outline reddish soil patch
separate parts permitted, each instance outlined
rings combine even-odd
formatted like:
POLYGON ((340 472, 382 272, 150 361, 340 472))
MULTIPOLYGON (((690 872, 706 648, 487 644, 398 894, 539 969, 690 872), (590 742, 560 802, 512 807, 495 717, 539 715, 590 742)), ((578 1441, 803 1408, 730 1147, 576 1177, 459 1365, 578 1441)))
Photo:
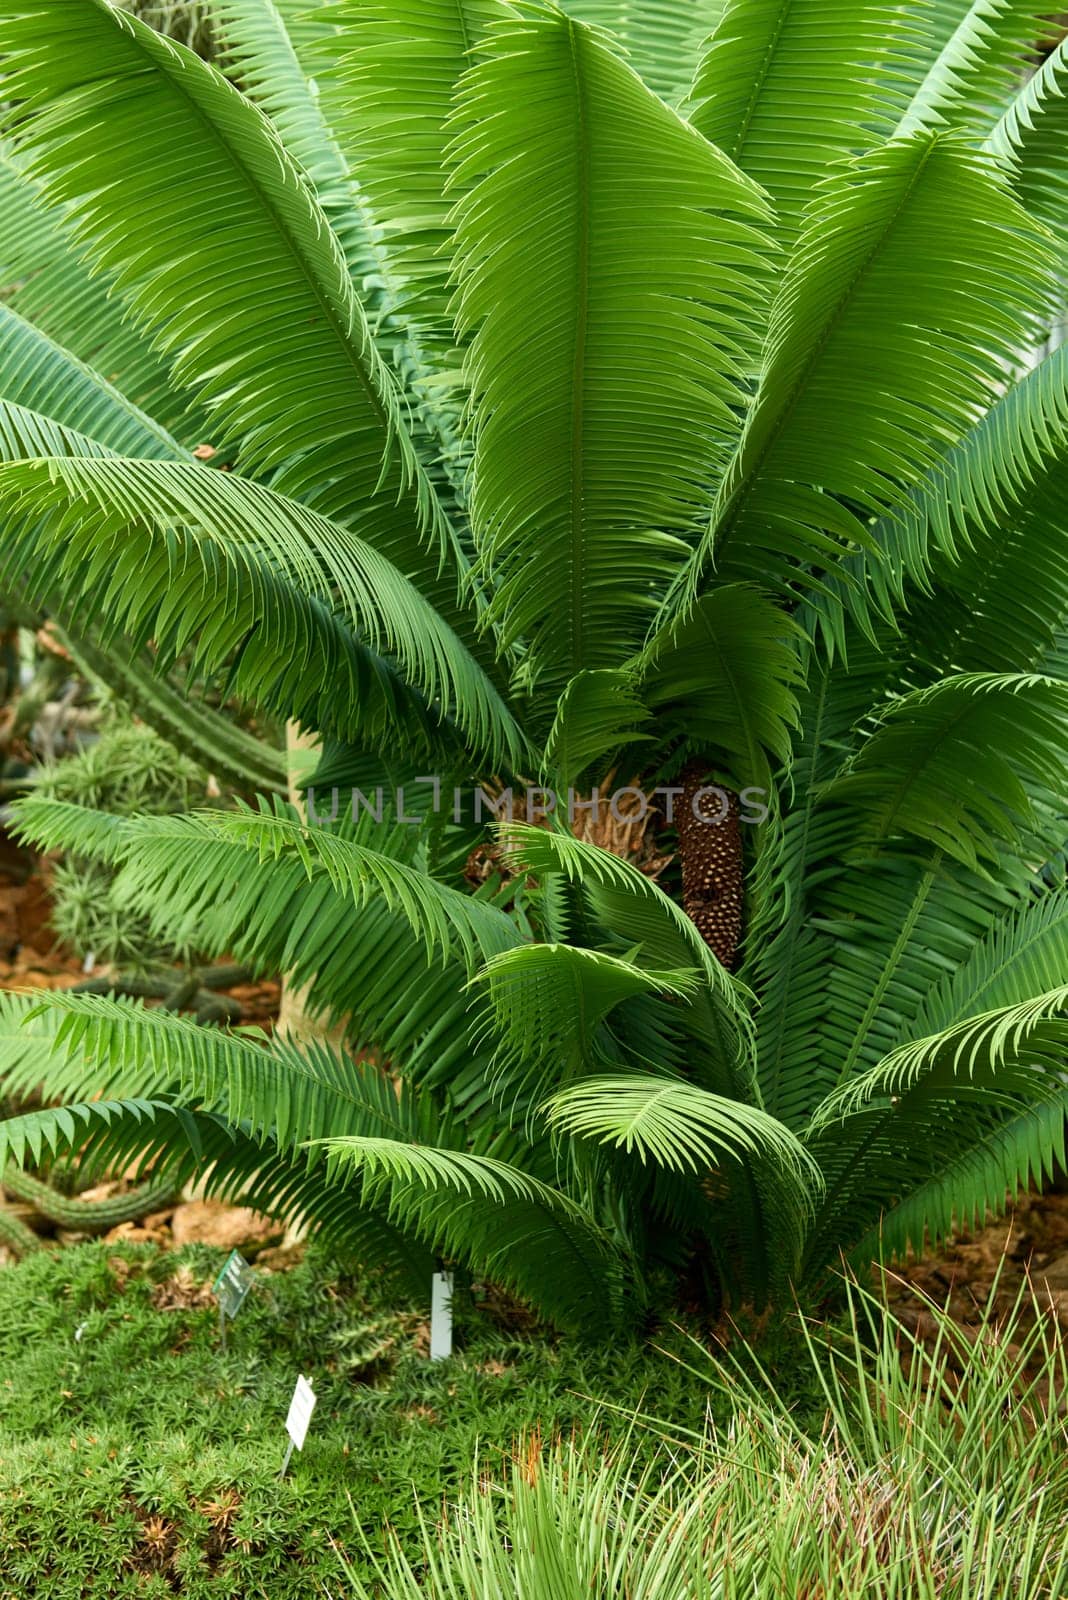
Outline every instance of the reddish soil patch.
MULTIPOLYGON (((58 946, 50 925, 51 907, 47 865, 23 850, 0 829, 0 988, 67 988, 85 977, 80 960, 58 946)), ((274 980, 251 980, 218 991, 241 1005, 241 1023, 271 1029, 277 1019, 281 986, 274 980)), ((94 976, 103 976, 99 968, 94 976)))
POLYGON ((1008 1217, 960 1235, 938 1251, 899 1268, 887 1283, 890 1302, 899 1320, 915 1328, 927 1315, 915 1294, 915 1290, 940 1305, 948 1305, 955 1321, 966 1329, 978 1329, 985 1317, 1007 1318, 1023 1293, 1028 1302, 1023 1309, 1027 1321, 1038 1311, 1068 1334, 1068 1193, 1059 1188, 1045 1194, 1022 1196, 1008 1217))

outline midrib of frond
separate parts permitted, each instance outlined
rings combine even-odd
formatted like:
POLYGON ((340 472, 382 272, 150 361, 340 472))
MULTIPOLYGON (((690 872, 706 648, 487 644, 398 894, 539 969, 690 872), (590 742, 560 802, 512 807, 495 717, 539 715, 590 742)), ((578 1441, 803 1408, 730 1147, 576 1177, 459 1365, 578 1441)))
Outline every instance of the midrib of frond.
POLYGON ((910 909, 871 993, 849 1049, 836 1081, 836 1087, 841 1087, 851 1076, 872 1026, 911 939, 936 878, 942 857, 942 851, 938 849, 934 854, 928 867, 919 881, 910 909))
MULTIPOLYGON (((945 1031, 981 1012, 983 998, 994 988, 1018 965, 1025 960, 1032 950, 1048 938, 1052 927, 1057 925, 1056 921, 1040 923, 1021 944, 1013 944, 1009 954, 990 969, 962 996, 952 995, 947 997, 955 1002, 950 1016, 940 1027, 940 1031, 945 1031)), ((914 1036, 914 1029, 902 1034, 902 1044, 914 1036)))
MULTIPOLYGON (((883 229, 847 283, 824 325, 821 335, 804 362, 779 413, 751 464, 743 467, 748 428, 738 444, 734 461, 743 474, 741 482, 719 493, 710 521, 712 551, 721 559, 725 547, 754 491, 761 468, 785 429, 804 393, 809 379, 861 286, 900 220, 935 148, 934 141, 928 143, 898 203, 883 229)), ((759 397, 749 419, 759 419, 759 397)), ((733 470, 728 468, 724 486, 729 486, 733 470)))
POLYGON ((745 168, 744 153, 750 130, 793 6, 793 0, 782 0, 776 25, 770 37, 758 72, 755 77, 746 107, 738 129, 725 151, 739 167, 745 168))
POLYGON ((572 373, 570 468, 571 547, 571 615, 569 619, 572 674, 582 669, 584 643, 583 602, 585 510, 584 451, 585 419, 585 375, 589 310, 591 181, 588 118, 585 83, 580 56, 580 31, 569 18, 568 31, 575 90, 575 129, 577 145, 576 246, 576 277, 577 293, 572 373))
POLYGON ((473 41, 471 31, 466 14, 464 0, 456 0, 456 12, 461 41, 462 51, 465 56, 469 56, 473 47, 473 41))

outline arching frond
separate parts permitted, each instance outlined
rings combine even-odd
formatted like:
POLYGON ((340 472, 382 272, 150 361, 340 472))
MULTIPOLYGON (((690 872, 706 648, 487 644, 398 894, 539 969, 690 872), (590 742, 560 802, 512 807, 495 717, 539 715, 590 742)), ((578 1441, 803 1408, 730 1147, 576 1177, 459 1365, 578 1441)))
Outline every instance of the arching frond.
POLYGON ((0 502, 23 523, 5 553, 5 564, 34 586, 59 587, 65 595, 91 593, 103 620, 138 640, 152 634, 162 656, 192 648, 195 666, 220 666, 253 629, 266 641, 282 632, 290 649, 301 640, 306 670, 312 633, 307 613, 331 607, 334 591, 353 631, 368 641, 372 650, 394 653, 428 699, 440 699, 442 713, 474 717, 499 757, 519 735, 494 686, 420 592, 369 543, 302 504, 255 484, 193 464, 69 458, 48 463, 28 461, 0 468, 0 502))
POLYGON ((472 967, 516 943, 520 937, 511 919, 491 905, 435 879, 403 859, 387 853, 388 839, 376 838, 376 849, 319 826, 309 826, 291 815, 242 809, 230 812, 203 812, 188 816, 137 819, 138 852, 130 851, 130 877, 140 862, 142 871, 152 873, 151 841, 183 839, 189 852, 197 838, 218 838, 241 844, 266 860, 289 854, 299 860, 308 874, 324 873, 337 891, 349 897, 358 908, 380 895, 388 906, 404 915, 431 955, 444 956, 456 946, 472 967))
POLYGON ((245 93, 268 114, 286 149, 310 181, 344 253, 349 268, 362 292, 373 303, 369 279, 382 267, 374 228, 321 106, 321 88, 297 55, 284 11, 272 0, 210 0, 213 23, 219 37, 224 67, 245 93))
POLYGON ((769 761, 788 762, 791 748, 790 730, 797 722, 796 688, 803 673, 796 645, 802 634, 796 622, 768 596, 749 584, 722 584, 703 596, 689 614, 666 625, 652 638, 643 655, 642 700, 656 715, 661 733, 677 733, 695 745, 714 749, 732 760, 740 786, 747 783, 767 787, 770 777, 769 761))
POLYGON ((712 1094, 692 1084, 659 1076, 588 1077, 557 1092, 545 1107, 554 1127, 581 1141, 595 1141, 639 1158, 640 1162, 683 1180, 712 1180, 711 1216, 706 1228, 723 1254, 721 1268, 725 1282, 735 1292, 761 1300, 770 1284, 784 1285, 794 1271, 822 1184, 819 1168, 793 1133, 756 1106, 712 1094), (741 1259, 733 1259, 728 1240, 745 1241, 741 1259))
POLYGON ((904 107, 903 71, 917 51, 917 21, 911 9, 887 0, 726 0, 720 19, 702 54, 685 109, 690 122, 768 192, 776 208, 778 240, 789 248, 797 236, 803 212, 818 182, 836 161, 870 147, 890 134, 904 107))
POLYGON ((1068 193, 1068 158, 1065 153, 1068 133, 1068 39, 1062 41, 1026 83, 987 137, 984 148, 1007 163, 1013 173, 1015 189, 1024 207, 1064 239, 1068 193))
POLYGON ((548 775, 555 775, 565 789, 593 768, 593 777, 603 777, 609 758, 625 746, 650 741, 654 736, 642 726, 650 721, 653 712, 643 703, 633 671, 621 668, 580 672, 571 679, 558 701, 555 718, 546 742, 545 768, 548 775))
POLYGON ((566 944, 538 943, 518 946, 491 959, 478 976, 486 991, 488 1020, 496 1043, 494 1070, 495 1092, 505 1101, 542 1094, 581 1071, 588 1071, 608 1054, 608 1040, 598 1038, 601 1023, 627 999, 647 994, 665 995, 684 1006, 693 995, 700 978, 694 968, 661 972, 642 970, 623 958, 566 944))
POLYGON ((880 1238, 888 1253, 923 1242, 925 1230, 941 1238, 955 1220, 967 1223, 989 1206, 996 1210, 1030 1178, 1047 1174, 1064 1148, 1066 1095, 1062 1066, 1068 1035, 1068 989, 1063 986, 1019 1004, 971 1017, 941 1033, 903 1046, 851 1084, 846 1084, 818 1108, 805 1142, 827 1175, 827 1189, 809 1247, 813 1265, 826 1261, 840 1242, 862 1236, 870 1249, 880 1238))
MULTIPOLYGON (((1040 516, 1057 518, 1047 488, 1056 496, 1056 475, 1068 441, 1068 350, 1061 346, 1012 385, 919 484, 903 507, 875 524, 876 555, 857 561, 858 592, 852 604, 867 619, 867 598, 888 619, 903 602, 910 586, 929 592, 935 567, 943 592, 939 605, 938 640, 924 641, 946 668, 1022 670, 1035 662, 1013 652, 1035 647, 1044 630, 1036 629, 1035 640, 1002 609, 994 626, 985 628, 980 619, 1000 605, 1000 568, 1005 562, 1005 579, 1012 580, 1012 548, 1020 542, 1023 559, 1045 568, 1040 582, 1030 584, 1029 603, 1056 621, 1060 614, 1058 573, 1044 556, 1031 506, 1041 506, 1040 516), (970 625, 996 645, 998 634, 1006 647, 998 661, 954 654, 953 632, 944 601, 946 588, 964 595, 970 625)), ((919 628, 909 627, 914 640, 919 628)))
MULTIPOLYGON (((46 416, 93 439, 113 452, 141 458, 182 459, 186 454, 166 430, 122 395, 115 387, 7 305, 0 305, 0 400, 46 416)), ((52 454, 50 446, 34 452, 26 447, 31 441, 23 442, 18 454, 52 454)), ((5 431, 4 459, 16 459, 16 454, 5 431)))
POLYGON ((656 93, 672 104, 678 103, 689 87, 704 41, 717 25, 728 0, 561 0, 561 9, 578 20, 608 31, 622 55, 656 93))
POLYGON ((900 699, 842 773, 829 784, 827 796, 854 807, 866 819, 857 836, 859 846, 901 835, 920 838, 969 866, 996 855, 992 841, 1016 839, 1032 808, 1023 777, 1031 774, 1056 792, 1062 792, 1068 775, 1068 685, 1036 676, 976 674, 950 678, 900 699))
POLYGON ((472 517, 486 570, 496 585, 489 612, 501 622, 505 640, 529 639, 532 677, 559 690, 578 671, 616 665, 629 640, 639 644, 656 594, 682 553, 679 537, 705 499, 711 465, 736 433, 747 320, 760 293, 762 239, 753 226, 765 213, 755 188, 661 103, 594 33, 547 5, 524 2, 514 19, 493 28, 484 55, 462 83, 456 135, 458 327, 471 341, 469 370, 474 399, 475 450, 471 491, 472 517))
POLYGON ((381 230, 381 245, 395 279, 404 314, 437 351, 439 362, 452 343, 448 304, 450 203, 446 196, 448 130, 456 84, 473 60, 490 23, 508 13, 496 0, 343 0, 330 9, 335 32, 323 54, 323 95, 331 127, 381 230))
POLYGON ((998 111, 1020 78, 1028 54, 1043 33, 1043 0, 973 0, 929 67, 898 127, 898 135, 910 134, 923 127, 983 128, 998 111))
POLYGON ((1017 1003, 971 1016, 938 1033, 901 1046, 870 1071, 825 1100, 814 1117, 811 1131, 818 1131, 876 1101, 894 1107, 905 1103, 912 1094, 931 1097, 951 1084, 989 1082, 1005 1093, 1035 1078, 1052 1075, 1057 1088, 1058 1067, 1068 1035, 1068 985, 1061 985, 1017 1003))
POLYGON ((390 1196, 389 1215, 448 1255, 463 1261, 477 1261, 481 1270, 540 1302, 561 1325, 581 1332, 618 1325, 622 1308, 623 1257, 583 1208, 552 1187, 495 1158, 382 1139, 363 1138, 329 1141, 327 1145, 335 1171, 349 1165, 367 1171, 373 1197, 390 1196))
POLYGON ((7 139, 0 139, 0 270, 6 306, 62 348, 107 377, 129 401, 191 445, 202 441, 203 415, 171 379, 166 359, 152 350, 142 334, 127 318, 125 302, 108 273, 91 274, 75 239, 65 207, 49 203, 43 186, 32 177, 23 158, 17 157, 7 139))
POLYGON ((23 1113, 0 1121, 0 1162, 5 1166, 9 1161, 19 1166, 40 1162, 43 1157, 69 1150, 97 1122, 109 1127, 119 1119, 141 1123, 152 1122, 157 1108, 152 1101, 128 1099, 120 1101, 96 1100, 23 1113))
POLYGON ((792 1132, 760 1109, 723 1098, 685 1082, 647 1075, 588 1078, 557 1091, 546 1104, 546 1113, 553 1124, 582 1138, 591 1138, 640 1155, 641 1159, 677 1172, 704 1173, 726 1154, 755 1164, 768 1163, 793 1179, 797 1198, 804 1206, 820 1188, 819 1170, 792 1132))
POLYGON ((555 874, 576 887, 597 924, 631 953, 631 962, 649 971, 695 969, 704 981, 684 1012, 673 1011, 673 1018, 701 1048, 712 1087, 741 1096, 752 1089, 751 1022, 746 1007, 747 993, 717 960, 685 913, 668 895, 630 863, 596 846, 550 830, 511 824, 501 840, 506 856, 517 866, 551 882, 555 874))
MULTIPOLYGON (((968 1126, 966 1139, 947 1157, 943 1145, 935 1171, 920 1177, 908 1191, 888 1207, 849 1252, 853 1262, 866 1267, 874 1258, 903 1257, 909 1249, 917 1252, 935 1248, 955 1230, 977 1228, 1005 1212, 1023 1191, 1047 1184, 1068 1160, 1065 1135, 1068 1124, 1068 1092, 1060 1091, 1047 1100, 1027 1100, 998 1119, 990 1119, 986 1127, 968 1126)), ((919 1141, 922 1133, 909 1135, 919 1141)))
POLYGON ((290 494, 313 494, 332 514, 357 518, 363 534, 407 573, 432 581, 442 560, 458 571, 434 494, 417 462, 391 381, 375 350, 336 240, 316 199, 262 114, 204 61, 103 0, 35 0, 0 18, 0 52, 4 56, 12 135, 55 204, 66 204, 77 236, 98 267, 109 271, 141 324, 173 361, 175 377, 210 407, 217 444, 240 440, 243 471, 282 470, 280 483, 290 494), (196 185, 174 181, 174 162, 199 175, 196 185), (204 196, 211 193, 213 226, 202 228, 204 196))
POLYGON ((961 1023, 970 1016, 1024 1003, 1033 995, 1055 991, 1068 969, 1068 890, 1061 888, 1027 901, 1013 916, 998 924, 961 965, 951 972, 928 994, 911 1030, 915 1037, 934 1035, 961 1023))
MULTIPOLYGON (((149 820, 123 819, 31 795, 17 803, 16 831, 41 849, 60 847, 123 867, 116 889, 123 903, 168 941, 183 943, 211 958, 234 956, 260 972, 283 972, 308 993, 308 1011, 344 1025, 355 1049, 375 1049, 413 1080, 448 1089, 453 1101, 466 1106, 487 1101, 493 1043, 478 1040, 478 1015, 466 986, 470 971, 460 955, 443 960, 440 950, 431 953, 402 910, 391 910, 380 894, 357 903, 324 872, 311 875, 296 852, 262 858, 245 842, 196 825, 154 828, 149 820)), ((389 841, 414 855, 419 829, 400 828, 389 841)), ((365 825, 364 833, 381 847, 387 842, 365 825)))
POLYGON ((981 414, 1023 348, 1049 283, 1050 258, 1042 237, 987 160, 956 139, 921 134, 874 150, 827 181, 809 215, 773 308, 760 393, 713 510, 710 527, 672 606, 694 599, 712 563, 725 575, 794 578, 791 563, 831 565, 840 549, 872 544, 867 519, 902 505, 909 491, 981 414), (859 371, 867 374, 862 389, 854 386, 859 371))

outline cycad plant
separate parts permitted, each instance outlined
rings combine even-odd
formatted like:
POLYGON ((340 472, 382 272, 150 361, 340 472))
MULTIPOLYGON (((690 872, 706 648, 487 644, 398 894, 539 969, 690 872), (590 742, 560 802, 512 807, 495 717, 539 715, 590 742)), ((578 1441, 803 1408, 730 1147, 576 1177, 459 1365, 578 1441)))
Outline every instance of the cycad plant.
POLYGON ((29 1161, 70 1143, 97 1159, 134 1150, 265 1206, 301 1212, 349 1247, 422 1285, 435 1255, 504 1281, 561 1324, 603 1333, 668 1294, 761 1302, 819 1284, 840 1255, 900 1250, 1002 1201, 1064 1156, 1068 903, 1059 863, 1068 741, 1066 510, 1068 364, 1055 349, 1068 175, 1064 47, 1036 69, 1042 8, 1016 0, 617 0, 390 0, 216 0, 217 68, 101 0, 7 0, 0 8, 6 125, 2 411, 0 485, 9 581, 92 625, 103 642, 317 732, 324 749, 306 817, 275 798, 239 812, 121 820, 63 803, 22 802, 23 834, 113 863, 126 899, 186 944, 293 974, 327 1018, 346 1021, 350 1051, 295 1047, 90 995, 5 1001, 4 1082, 66 1103, 7 1123, 4 1154, 29 1161))

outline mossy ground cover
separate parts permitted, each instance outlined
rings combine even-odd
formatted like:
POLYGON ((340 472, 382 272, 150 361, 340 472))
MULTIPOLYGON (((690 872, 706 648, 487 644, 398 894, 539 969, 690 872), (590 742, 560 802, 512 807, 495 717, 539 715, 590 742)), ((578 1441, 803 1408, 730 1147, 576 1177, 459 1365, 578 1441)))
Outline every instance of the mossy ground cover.
MULTIPOLYGON (((457 1354, 441 1365, 426 1360, 426 1306, 399 1306, 372 1282, 345 1280, 330 1262, 314 1254, 292 1270, 262 1274, 221 1352, 215 1304, 205 1290, 223 1259, 216 1251, 93 1243, 37 1255, 0 1272, 0 1597, 4 1600, 157 1600, 178 1594, 188 1600, 287 1600, 340 1592, 337 1545, 359 1564, 362 1535, 380 1543, 387 1521, 418 1549, 418 1503, 431 1517, 468 1482, 475 1454, 496 1465, 520 1435, 622 1434, 637 1405, 684 1427, 699 1427, 708 1399, 708 1388, 662 1351, 683 1347, 682 1333, 663 1328, 649 1341, 595 1348, 556 1338, 457 1296, 457 1354), (279 1477, 288 1399, 300 1371, 310 1377, 320 1398, 306 1447, 284 1480, 279 1477)), ((639 1449, 663 1449, 651 1433, 639 1449)))

